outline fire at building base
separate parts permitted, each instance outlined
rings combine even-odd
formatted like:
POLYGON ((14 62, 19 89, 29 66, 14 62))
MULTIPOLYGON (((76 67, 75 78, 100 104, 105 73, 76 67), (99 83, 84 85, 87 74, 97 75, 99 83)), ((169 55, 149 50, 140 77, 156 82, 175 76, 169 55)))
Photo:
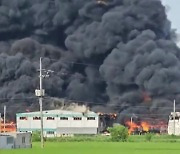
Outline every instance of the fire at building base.
MULTIPOLYGON (((62 134, 76 134, 81 133, 88 134, 107 133, 108 127, 112 127, 116 123, 120 123, 118 120, 118 114, 114 113, 100 113, 102 112, 97 113, 90 111, 88 107, 75 105, 73 108, 69 108, 56 110, 50 110, 44 111, 44 115, 43 119, 44 127, 46 131, 46 137, 50 136, 53 137, 58 131, 62 134), (86 131, 78 131, 82 129, 85 130, 86 127, 86 131), (56 129, 55 123, 58 124, 56 129), (50 130, 51 126, 53 128, 50 130), (69 132, 67 131, 69 128, 69 132), (63 126, 60 125, 63 124, 63 126)), ((158 119, 150 119, 146 120, 137 118, 132 121, 132 117, 128 120, 123 123, 128 129, 129 135, 142 135, 146 133, 150 133, 163 134, 167 133, 167 129, 169 134, 173 134, 173 126, 174 122, 172 112, 169 121, 169 126, 166 121, 158 119)), ((23 131, 36 130, 40 130, 40 112, 27 112, 23 113, 18 113, 16 119, 18 129, 14 122, 6 122, 4 126, 3 118, 1 119, 0 128, 0 132, 10 132, 23 131)), ((178 122, 179 112, 176 112, 175 121, 176 135, 180 135, 178 125, 177 127, 178 122)))
POLYGON ((128 127, 128 133, 131 134, 137 134, 141 135, 146 133, 150 133, 163 134, 167 133, 167 123, 163 121, 157 120, 156 119, 154 123, 152 123, 144 121, 136 122, 128 121, 124 124, 128 127))

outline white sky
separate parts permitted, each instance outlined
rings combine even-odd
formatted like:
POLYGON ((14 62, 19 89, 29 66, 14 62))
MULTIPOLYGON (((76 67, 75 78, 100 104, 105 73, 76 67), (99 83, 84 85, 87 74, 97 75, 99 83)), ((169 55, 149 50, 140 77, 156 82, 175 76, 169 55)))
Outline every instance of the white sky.
MULTIPOLYGON (((167 10, 168 18, 172 23, 172 28, 173 28, 177 29, 177 33, 179 33, 180 35, 180 0, 162 0, 163 3, 166 7, 167 5, 168 11, 167 10)), ((180 43, 179 41, 179 45, 180 47, 180 43)))

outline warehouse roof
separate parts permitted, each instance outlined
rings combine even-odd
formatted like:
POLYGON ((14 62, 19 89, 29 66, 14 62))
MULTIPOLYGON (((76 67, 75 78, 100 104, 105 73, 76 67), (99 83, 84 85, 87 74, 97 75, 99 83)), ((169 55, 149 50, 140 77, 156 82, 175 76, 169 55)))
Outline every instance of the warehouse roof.
MULTIPOLYGON (((96 113, 91 111, 83 112, 70 111, 66 110, 45 110, 47 111, 43 111, 43 115, 45 116, 56 115, 68 115, 66 116, 73 115, 82 116, 86 115, 91 116, 91 115, 93 116, 97 116, 97 115, 96 113)), ((34 115, 32 116, 36 115, 40 115, 40 112, 38 111, 36 112, 32 112, 18 113, 15 115, 19 116, 24 115, 29 116, 34 115)))

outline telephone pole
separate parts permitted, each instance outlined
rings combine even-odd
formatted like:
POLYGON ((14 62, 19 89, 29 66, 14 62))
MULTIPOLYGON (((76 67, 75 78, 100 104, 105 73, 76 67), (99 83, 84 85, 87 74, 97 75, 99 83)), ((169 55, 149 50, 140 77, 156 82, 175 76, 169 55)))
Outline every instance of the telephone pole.
POLYGON ((131 115, 130 122, 132 128, 133 118, 131 115))
POLYGON ((136 118, 138 117, 133 113, 130 119, 130 123, 132 128, 133 121, 133 117, 136 118))
POLYGON ((5 134, 5 130, 6 126, 5 128, 6 122, 6 106, 4 106, 4 124, 3 131, 5 134))
POLYGON ((174 124, 173 122, 174 126, 173 124, 174 130, 173 128, 174 134, 175 136, 175 116, 176 112, 175 114, 176 103, 174 99, 174 105, 173 110, 174 108, 173 116, 174 124))
POLYGON ((42 57, 40 57, 40 64, 39 68, 40 66, 39 73, 40 71, 39 76, 39 80, 40 78, 39 83, 39 89, 36 89, 35 91, 35 95, 39 97, 39 101, 40 111, 40 125, 41 139, 41 148, 44 148, 44 142, 43 127, 43 113, 42 100, 45 93, 43 88, 42 90, 42 76, 43 78, 42 73, 42 57))
POLYGON ((44 137, 43 133, 44 135, 43 130, 43 98, 45 95, 45 91, 42 86, 42 79, 48 77, 49 77, 49 73, 53 73, 55 71, 42 69, 42 57, 40 57, 40 63, 39 68, 40 66, 39 73, 40 71, 39 76, 39 89, 37 89, 35 90, 35 94, 38 98, 39 97, 40 114, 40 119, 41 123, 40 125, 41 129, 40 127, 41 133, 41 148, 44 148, 44 137), (46 74, 43 74, 44 73, 46 74))
POLYGON ((41 148, 45 147, 44 146, 44 142, 43 127, 43 115, 42 102, 42 98, 44 95, 44 93, 42 87, 42 57, 40 57, 40 77, 39 75, 40 81, 40 93, 39 100, 40 110, 41 124, 41 148))

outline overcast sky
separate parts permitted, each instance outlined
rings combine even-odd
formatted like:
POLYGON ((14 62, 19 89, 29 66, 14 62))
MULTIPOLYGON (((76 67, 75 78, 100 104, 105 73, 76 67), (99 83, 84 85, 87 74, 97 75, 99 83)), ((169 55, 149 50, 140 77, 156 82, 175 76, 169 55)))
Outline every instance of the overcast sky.
MULTIPOLYGON (((168 9, 167 8, 168 12, 167 10, 168 15, 168 19, 172 22, 172 27, 178 30, 177 31, 180 35, 180 0, 162 0, 163 4, 169 7, 167 7, 168 9)), ((180 47, 180 42, 179 45, 180 47)))

